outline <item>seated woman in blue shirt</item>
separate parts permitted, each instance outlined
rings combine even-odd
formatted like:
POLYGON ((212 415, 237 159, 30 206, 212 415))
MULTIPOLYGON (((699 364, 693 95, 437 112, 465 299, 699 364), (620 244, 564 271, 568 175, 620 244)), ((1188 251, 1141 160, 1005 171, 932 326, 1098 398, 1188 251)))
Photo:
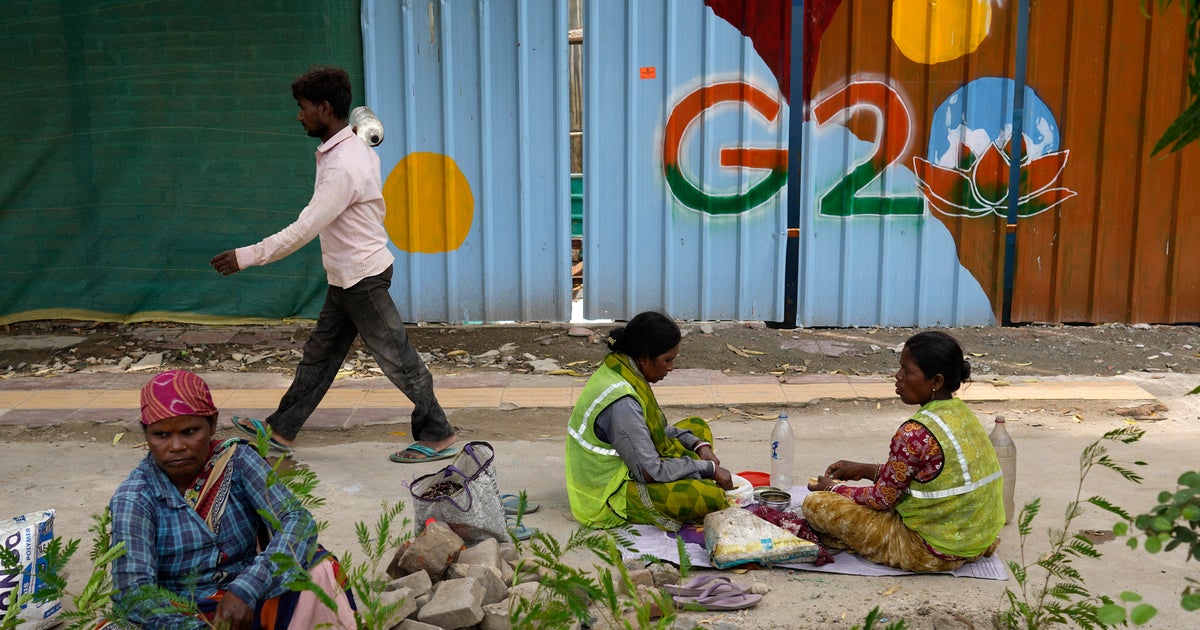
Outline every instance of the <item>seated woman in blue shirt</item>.
POLYGON ((128 621, 150 628, 206 628, 212 625, 236 629, 272 628, 355 627, 354 610, 335 559, 317 545, 315 520, 290 491, 275 478, 268 463, 244 439, 213 440, 218 415, 206 382, 195 374, 181 369, 158 374, 141 390, 141 421, 150 453, 118 488, 111 501, 113 544, 124 542, 127 552, 113 563, 115 610, 128 621), (279 575, 272 554, 286 553, 310 570, 313 580, 338 604, 335 611, 320 603, 311 591, 292 592, 285 586, 292 574, 279 575), (182 602, 195 602, 200 616, 183 611, 159 591, 149 587, 158 587, 182 602), (259 512, 274 514, 276 525, 267 525, 259 512), (268 543, 260 546, 260 533, 271 535, 268 543))

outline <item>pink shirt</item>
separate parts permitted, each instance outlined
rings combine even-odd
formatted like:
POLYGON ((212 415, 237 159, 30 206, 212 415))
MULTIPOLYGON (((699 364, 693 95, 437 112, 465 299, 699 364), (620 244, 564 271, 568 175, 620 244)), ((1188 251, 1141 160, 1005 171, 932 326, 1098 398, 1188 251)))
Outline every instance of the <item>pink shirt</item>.
POLYGON ((282 259, 319 236, 323 262, 329 285, 347 288, 370 276, 384 272, 395 260, 387 247, 388 236, 382 224, 386 209, 381 190, 380 161, 374 151, 354 134, 348 125, 316 149, 316 179, 312 198, 293 224, 255 244, 235 250, 239 267, 260 266, 282 259))

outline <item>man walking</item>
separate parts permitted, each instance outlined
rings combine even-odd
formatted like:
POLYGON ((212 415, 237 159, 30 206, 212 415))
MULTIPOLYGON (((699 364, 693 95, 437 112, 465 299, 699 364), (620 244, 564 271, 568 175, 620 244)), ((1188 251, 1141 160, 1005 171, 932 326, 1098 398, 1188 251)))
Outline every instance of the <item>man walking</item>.
MULTIPOLYGON (((263 265, 283 259, 319 235, 323 261, 329 285, 319 318, 306 344, 293 381, 274 412, 264 421, 272 430, 271 447, 289 452, 299 431, 325 395, 359 334, 387 377, 415 404, 411 420, 414 443, 391 457, 392 461, 404 463, 442 459, 454 455, 456 436, 433 392, 432 375, 411 345, 397 309, 389 293, 394 258, 386 246, 388 238, 382 223, 385 213, 378 156, 355 135, 348 118, 352 95, 348 73, 336 67, 316 67, 292 83, 292 94, 300 108, 297 118, 309 136, 322 140, 316 151, 316 182, 312 198, 293 224, 253 245, 222 252, 209 261, 214 269, 226 276, 250 266, 263 265)), ((266 430, 262 420, 234 417, 234 427, 253 436, 266 430)))

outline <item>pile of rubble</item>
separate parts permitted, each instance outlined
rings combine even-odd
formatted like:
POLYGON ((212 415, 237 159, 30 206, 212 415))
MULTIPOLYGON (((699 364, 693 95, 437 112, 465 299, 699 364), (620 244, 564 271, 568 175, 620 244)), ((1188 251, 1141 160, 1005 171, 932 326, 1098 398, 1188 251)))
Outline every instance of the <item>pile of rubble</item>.
MULTIPOLYGON (((500 543, 491 537, 469 547, 448 525, 432 520, 421 534, 397 550, 386 572, 392 580, 387 586, 380 604, 384 606, 399 603, 400 607, 393 619, 404 619, 392 627, 401 630, 421 630, 475 628, 486 630, 510 630, 509 611, 512 598, 532 600, 537 596, 540 576, 532 558, 518 558, 517 546, 510 542, 500 543)), ((653 564, 646 568, 642 560, 632 560, 629 574, 639 593, 662 585, 679 581, 679 571, 671 565, 653 564)))

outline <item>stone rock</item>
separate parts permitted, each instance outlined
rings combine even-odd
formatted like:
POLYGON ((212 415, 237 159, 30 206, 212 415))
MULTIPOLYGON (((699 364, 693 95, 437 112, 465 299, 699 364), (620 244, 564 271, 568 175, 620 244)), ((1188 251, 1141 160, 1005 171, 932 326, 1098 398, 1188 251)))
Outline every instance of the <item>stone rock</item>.
POLYGON ((384 589, 388 591, 404 588, 409 589, 414 597, 429 593, 432 588, 432 581, 429 576, 425 571, 419 571, 391 581, 384 589))
POLYGON ((699 326, 700 331, 704 334, 713 334, 714 330, 713 324, 704 323, 699 326))
POLYGON ((446 570, 443 577, 444 580, 460 579, 468 576, 468 573, 471 568, 471 565, 459 562, 454 562, 449 565, 446 570))
POLYGON ((503 542, 498 545, 500 554, 503 559, 510 564, 515 564, 518 557, 516 546, 513 542, 503 542))
POLYGON ((515 344, 510 342, 502 345, 498 350, 501 354, 506 354, 514 352, 519 347, 515 344))
POLYGON ((391 618, 403 620, 413 614, 418 608, 415 596, 409 588, 399 588, 399 589, 386 591, 380 595, 379 599, 381 606, 389 606, 396 603, 402 602, 400 606, 396 611, 391 618))
POLYGON ((447 630, 455 630, 479 624, 483 619, 482 603, 485 591, 484 587, 476 578, 467 577, 461 579, 447 580, 440 583, 431 600, 419 610, 417 620, 439 626, 447 630))
POLYGON ((494 567, 476 565, 469 568, 468 577, 472 577, 479 581, 484 588, 483 604, 490 604, 508 598, 508 590, 500 570, 494 567))
POLYGON ((593 330, 589 328, 583 327, 570 327, 567 333, 569 337, 589 337, 593 334, 593 330))
POLYGON ((445 524, 439 521, 434 521, 404 549, 398 551, 387 571, 388 575, 394 579, 422 570, 428 573, 432 580, 438 580, 463 548, 463 540, 445 524))
POLYGON ((672 565, 664 563, 652 563, 647 568, 650 572, 652 576, 654 586, 659 587, 665 584, 676 584, 680 583, 680 576, 678 568, 672 565))
POLYGON ((749 586, 748 591, 753 594, 765 595, 769 593, 771 589, 767 584, 760 582, 754 581, 749 586))
POLYGON ((27 336, 12 336, 0 337, 0 351, 38 351, 47 350, 51 351, 64 350, 80 343, 84 340, 83 337, 62 335, 31 335, 27 336))
POLYGON ((417 597, 416 600, 419 608, 424 607, 432 598, 432 592, 422 595, 417 597))
POLYGON ((527 361, 532 368, 534 373, 546 373, 560 369, 560 367, 556 361, 552 359, 535 359, 527 361))
POLYGON ((474 566, 485 566, 495 568, 499 570, 504 561, 501 555, 499 543, 495 538, 488 538, 460 552, 456 562, 474 566))
POLYGON ((437 626, 426 623, 424 623, 414 619, 406 619, 398 625, 393 627, 392 630, 443 630, 437 626))
MULTIPOLYGON (((642 586, 654 587, 654 579, 650 569, 640 569, 629 572, 629 577, 635 588, 642 586)), ((622 582, 622 590, 628 593, 626 586, 622 582)))
POLYGON ((527 600, 533 600, 536 596, 539 586, 537 582, 526 582, 512 586, 509 590, 509 596, 527 600))
POLYGON ((511 630, 511 625, 509 619, 509 600, 505 599, 496 603, 486 604, 483 606, 484 618, 481 624, 482 630, 511 630))
POLYGON ((137 371, 161 367, 164 356, 162 352, 157 352, 153 353, 149 353, 144 356, 128 369, 131 371, 137 371))

